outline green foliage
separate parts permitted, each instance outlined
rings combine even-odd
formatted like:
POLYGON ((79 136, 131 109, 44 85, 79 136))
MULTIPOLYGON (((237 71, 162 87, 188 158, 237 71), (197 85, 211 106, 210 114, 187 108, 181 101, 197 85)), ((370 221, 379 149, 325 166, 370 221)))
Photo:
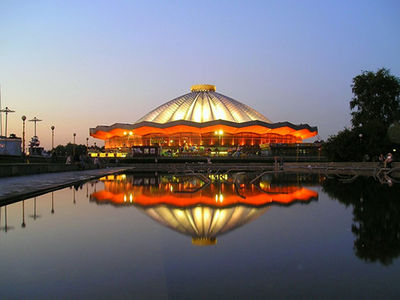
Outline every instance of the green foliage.
POLYGON ((370 71, 365 71, 360 75, 353 78, 352 91, 354 95, 350 103, 350 107, 352 111, 352 123, 355 128, 367 126, 370 123, 381 123, 387 128, 395 121, 400 120, 400 79, 390 74, 389 70, 382 68, 375 73, 370 71))
POLYGON ((391 124, 388 129, 388 136, 390 141, 397 144, 400 144, 400 122, 395 122, 391 124))
POLYGON ((370 71, 366 71, 359 75, 353 78, 352 90, 353 92, 353 97, 350 104, 353 128, 341 131, 336 135, 330 137, 324 146, 324 150, 329 158, 334 161, 360 161, 367 156, 371 158, 377 157, 380 153, 385 154, 391 151, 395 146, 395 139, 391 139, 389 135, 397 135, 398 128, 391 124, 396 124, 400 119, 400 79, 390 74, 389 70, 382 68, 375 73, 370 71))
POLYGON ((324 145, 324 149, 329 160, 336 161, 348 161, 361 160, 362 155, 359 148, 361 146, 357 143, 359 138, 356 132, 348 129, 341 130, 336 136, 331 136, 324 145))
POLYGON ((88 151, 87 150, 86 146, 81 144, 79 145, 75 145, 71 143, 66 144, 68 145, 62 146, 64 145, 59 145, 55 148, 55 152, 58 157, 64 157, 75 154, 80 155, 80 154, 84 154, 88 151), (74 149, 75 147, 75 151, 74 153, 74 149))

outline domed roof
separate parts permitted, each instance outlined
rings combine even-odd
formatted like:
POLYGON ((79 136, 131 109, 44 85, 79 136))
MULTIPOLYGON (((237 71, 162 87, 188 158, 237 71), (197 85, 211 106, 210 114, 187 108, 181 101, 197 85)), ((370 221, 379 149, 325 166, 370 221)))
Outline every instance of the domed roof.
POLYGON ((182 120, 200 123, 218 120, 224 120, 232 122, 239 123, 256 120, 262 121, 268 123, 272 122, 260 113, 248 106, 236 100, 215 92, 215 85, 194 85, 191 89, 191 93, 189 93, 174 99, 158 107, 147 114, 136 122, 137 123, 145 121, 159 123, 169 123, 167 122, 182 120))

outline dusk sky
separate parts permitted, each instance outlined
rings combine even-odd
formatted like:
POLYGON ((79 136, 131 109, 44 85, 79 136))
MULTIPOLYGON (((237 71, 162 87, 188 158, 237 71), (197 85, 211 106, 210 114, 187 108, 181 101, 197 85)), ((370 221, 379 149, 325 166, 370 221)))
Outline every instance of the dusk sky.
MULTIPOLYGON (((17 112, 9 115, 8 131, 22 136, 22 115, 44 119, 38 125, 38 136, 46 150, 51 146, 51 125, 55 126, 55 145, 71 142, 73 133, 77 132, 77 143, 86 143, 90 127, 119 123, 133 123, 149 111, 169 100, 189 92, 191 85, 202 83, 215 84, 217 91, 255 108, 273 122, 288 121, 296 124, 305 123, 318 127, 321 138, 325 139, 350 124, 351 79, 365 70, 375 71, 382 67, 390 69, 393 75, 400 76, 400 1, 141 1, 28 1, 0 0, 0 82, 2 94, 2 107, 8 106, 17 112)), ((33 123, 27 123, 27 140, 33 135, 33 123)), ((101 141, 90 138, 90 142, 102 145, 101 141)))

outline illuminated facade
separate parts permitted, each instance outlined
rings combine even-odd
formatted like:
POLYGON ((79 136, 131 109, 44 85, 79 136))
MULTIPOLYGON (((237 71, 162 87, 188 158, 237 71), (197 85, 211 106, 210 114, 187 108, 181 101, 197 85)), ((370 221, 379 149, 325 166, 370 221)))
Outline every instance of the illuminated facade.
POLYGON ((110 175, 99 179, 104 185, 104 189, 95 192, 90 195, 90 200, 100 204, 109 204, 120 207, 134 206, 157 222, 180 233, 190 236, 194 245, 214 245, 217 241, 217 236, 224 234, 255 220, 269 209, 271 205, 281 205, 288 206, 294 203, 307 203, 318 198, 318 192, 297 185, 274 185, 264 179, 253 184, 237 179, 238 189, 228 175, 209 175, 211 182, 206 185, 202 179, 191 176, 165 176, 145 178, 138 176, 121 174, 123 175, 110 175))
POLYGON ((174 148, 188 146, 206 147, 211 146, 219 146, 223 147, 280 143, 300 143, 305 139, 317 135, 317 128, 306 124, 296 125, 286 122, 273 123, 260 113, 245 104, 216 92, 215 85, 193 85, 190 93, 172 100, 162 105, 150 112, 133 124, 123 124, 119 123, 109 126, 99 126, 90 129, 90 136, 104 140, 106 149, 114 149, 129 148, 133 146, 158 146, 174 148))

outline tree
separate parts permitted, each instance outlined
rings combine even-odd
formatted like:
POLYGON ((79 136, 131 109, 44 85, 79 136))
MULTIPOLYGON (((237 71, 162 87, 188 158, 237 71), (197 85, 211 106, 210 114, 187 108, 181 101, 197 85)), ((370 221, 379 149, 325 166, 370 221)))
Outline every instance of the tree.
POLYGON ((75 148, 75 152, 77 155, 84 154, 88 151, 87 150, 86 145, 81 145, 83 144, 77 145, 75 145, 71 143, 66 144, 68 145, 62 146, 64 145, 59 145, 54 149, 56 154, 58 157, 62 157, 70 155, 73 155, 74 151, 74 147, 75 148))
POLYGON ((349 129, 345 129, 341 131, 336 135, 329 137, 327 141, 324 145, 324 149, 329 160, 336 161, 343 161, 362 160, 362 151, 360 151, 358 142, 359 137, 358 137, 357 133, 349 129))
POLYGON ((351 112, 352 118, 351 122, 355 128, 366 126, 371 123, 374 127, 378 123, 383 125, 386 129, 394 122, 400 120, 400 79, 390 74, 389 70, 382 68, 375 73, 370 71, 365 71, 360 75, 353 78, 352 91, 354 95, 350 103, 351 112))
POLYGON ((397 125, 400 119, 400 79, 390 74, 389 70, 382 68, 375 73, 370 71, 365 71, 353 78, 352 88, 353 96, 350 105, 353 128, 343 130, 336 135, 330 137, 325 145, 324 149, 330 159, 342 161, 357 160, 361 160, 367 156, 371 158, 376 157, 381 153, 386 153, 395 147, 396 140, 391 136, 397 135, 397 125))
POLYGON ((388 129, 388 136, 391 142, 398 144, 400 144, 400 122, 395 122, 391 124, 388 129))

